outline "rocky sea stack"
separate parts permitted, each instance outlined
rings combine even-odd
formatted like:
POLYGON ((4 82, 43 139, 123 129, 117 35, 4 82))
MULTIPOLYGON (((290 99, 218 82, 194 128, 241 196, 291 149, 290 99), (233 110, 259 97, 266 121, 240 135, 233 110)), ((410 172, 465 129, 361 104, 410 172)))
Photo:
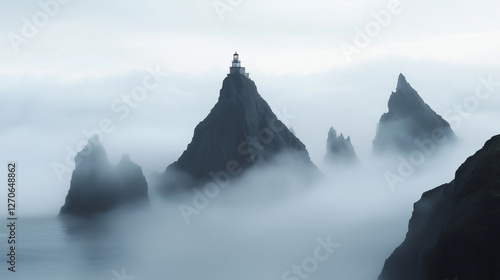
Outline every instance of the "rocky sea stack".
POLYGON ((435 145, 449 143, 455 141, 456 137, 448 122, 435 112, 423 100, 417 92, 413 89, 404 76, 400 73, 398 81, 396 92, 392 92, 388 104, 389 111, 381 116, 377 129, 377 133, 373 142, 373 153, 378 154, 394 153, 401 154, 407 154, 420 149, 423 141, 433 141, 435 145))
POLYGON ((349 164, 358 163, 358 159, 351 141, 350 137, 345 138, 342 133, 338 136, 335 128, 331 127, 328 133, 327 146, 327 152, 325 158, 326 163, 339 164, 349 164))
POLYGON ((386 261, 379 280, 464 279, 500 279, 500 134, 487 141, 483 148, 467 159, 456 172, 454 180, 447 184, 442 185, 423 194, 421 199, 414 204, 414 210, 410 220, 408 232, 404 241, 386 261))
POLYGON ((178 160, 169 166, 159 179, 161 190, 167 192, 190 189, 211 180, 219 181, 221 177, 233 177, 238 176, 251 167, 261 163, 272 163, 277 155, 286 152, 294 154, 296 160, 304 164, 304 172, 310 174, 318 171, 316 167, 311 161, 305 146, 275 115, 268 104, 260 95, 254 82, 245 74, 234 71, 232 66, 232 72, 224 80, 218 101, 205 119, 196 126, 192 140, 178 160))
POLYGON ((131 161, 129 155, 123 155, 119 163, 115 167, 110 163, 105 150, 96 135, 94 138, 90 140, 86 147, 76 155, 75 159, 76 167, 72 174, 69 192, 66 197, 65 203, 60 210, 60 215, 70 215, 82 217, 89 217, 96 214, 107 212, 119 206, 123 206, 127 204, 140 204, 148 201, 148 186, 142 171, 141 167, 131 161))

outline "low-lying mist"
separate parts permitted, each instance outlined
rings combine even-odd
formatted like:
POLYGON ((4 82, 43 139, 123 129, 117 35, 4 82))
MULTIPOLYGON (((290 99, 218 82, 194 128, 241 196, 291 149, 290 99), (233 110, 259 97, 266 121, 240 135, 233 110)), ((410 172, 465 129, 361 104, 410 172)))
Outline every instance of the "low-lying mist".
MULTIPOLYGON (((151 205, 138 210, 119 210, 103 218, 95 227, 101 229, 98 234, 69 236, 67 243, 102 248, 104 253, 100 258, 110 258, 116 267, 103 267, 101 272, 92 272, 101 275, 115 269, 121 273, 122 267, 136 279, 345 279, 364 280, 375 279, 381 271, 384 261, 404 239, 413 205, 424 192, 452 180, 455 170, 466 159, 461 155, 451 156, 450 151, 445 151, 427 160, 425 168, 419 168, 402 182, 391 188, 383 176, 384 172, 398 168, 382 162, 390 162, 381 158, 372 158, 356 166, 346 167, 321 164, 320 168, 324 177, 310 184, 301 184, 301 165, 295 165, 286 154, 281 157, 276 167, 258 167, 250 170, 241 177, 230 181, 230 185, 204 196, 203 189, 165 199, 154 190, 150 190, 151 205), (194 211, 187 216, 181 210, 181 205, 193 207, 194 211), (121 252, 118 257, 109 252, 121 252)), ((463 144, 458 143, 452 150, 463 150, 463 144)))
MULTIPOLYGON (((58 180, 51 165, 54 161, 65 163, 72 159, 67 147, 77 152, 78 143, 87 139, 81 131, 95 129, 103 118, 111 118, 116 124, 115 132, 106 135, 102 141, 112 163, 116 164, 123 153, 130 153, 132 161, 142 166, 145 176, 162 171, 180 155, 193 135, 193 129, 215 104, 221 84, 220 73, 212 73, 195 84, 192 77, 171 76, 123 121, 110 110, 110 105, 122 94, 130 93, 130 89, 143 78, 143 72, 62 87, 56 83, 48 85, 30 80, 17 87, 18 82, 1 86, 8 93, 5 104, 23 104, 22 109, 1 124, 5 125, 0 142, 5 148, 4 157, 19 162, 19 214, 25 222, 20 229, 20 280, 29 270, 43 279, 48 275, 53 279, 119 279, 113 272, 121 273, 123 268, 137 279, 375 279, 381 271, 384 261, 404 239, 413 205, 424 192, 452 180, 456 169, 492 136, 500 132, 500 127, 493 121, 500 116, 491 106, 497 103, 500 95, 496 94, 460 119, 460 125, 452 126, 459 139, 457 143, 424 160, 420 165, 400 172, 401 158, 392 161, 373 157, 370 152, 378 118, 386 109, 387 99, 395 86, 397 71, 368 71, 336 82, 337 87, 331 87, 331 74, 312 79, 317 83, 311 89, 311 80, 302 80, 291 77, 263 77, 262 73, 252 73, 261 94, 280 118, 290 116, 289 122, 281 120, 294 128, 297 137, 306 145, 312 160, 324 174, 323 179, 304 186, 297 166, 283 164, 278 167, 255 168, 234 181, 192 214, 188 225, 179 208, 181 202, 193 206, 194 192, 164 200, 150 184, 150 206, 143 209, 116 211, 91 224, 98 234, 73 236, 69 231, 44 231, 43 228, 60 228, 45 218, 28 227, 31 216, 55 217, 64 202, 73 169, 68 169, 62 181, 58 180), (328 129, 332 126, 351 139, 361 163, 353 167, 331 166, 323 163, 328 129), (387 172, 402 178, 388 183, 387 172), (41 101, 51 103, 54 109, 47 112, 41 101), (329 241, 332 247, 316 249, 329 241), (37 236, 36 242, 24 236, 37 236), (28 250, 37 254, 28 258, 28 250)), ((442 81, 438 75, 428 84, 427 77, 415 75, 408 80, 440 115, 464 102, 478 83, 474 77, 450 86, 454 78, 442 81), (452 87, 460 88, 459 97, 452 87)), ((0 201, 0 209, 6 209, 5 201, 0 201)))

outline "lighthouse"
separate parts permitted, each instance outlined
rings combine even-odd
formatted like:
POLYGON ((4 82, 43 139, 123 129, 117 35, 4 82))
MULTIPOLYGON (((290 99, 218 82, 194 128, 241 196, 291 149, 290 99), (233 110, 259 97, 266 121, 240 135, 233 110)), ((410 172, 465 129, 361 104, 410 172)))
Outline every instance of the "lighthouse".
POLYGON ((241 67, 241 62, 239 59, 239 55, 236 51, 233 56, 232 65, 230 68, 230 74, 238 73, 241 74, 245 75, 248 79, 249 77, 249 73, 245 73, 245 67, 241 67))

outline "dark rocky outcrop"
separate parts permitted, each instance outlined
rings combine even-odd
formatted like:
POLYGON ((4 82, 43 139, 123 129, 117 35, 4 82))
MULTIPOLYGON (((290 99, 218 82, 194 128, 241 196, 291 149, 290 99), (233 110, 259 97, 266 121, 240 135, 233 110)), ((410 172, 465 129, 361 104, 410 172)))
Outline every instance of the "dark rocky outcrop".
POLYGON ((388 104, 389 111, 382 115, 377 128, 377 132, 373 142, 373 152, 376 154, 395 153, 400 154, 408 154, 422 148, 415 142, 428 140, 440 144, 452 142, 456 137, 448 122, 430 108, 410 85, 401 73, 398 80, 396 92, 392 92, 388 104))
POLYGON ((455 179, 451 182, 438 187, 423 194, 421 199, 414 204, 414 210, 409 223, 409 229, 404 241, 386 261, 379 280, 422 279, 500 279, 500 134, 487 141, 483 148, 467 159, 456 172, 455 179))
POLYGON ((327 150, 325 158, 325 162, 336 164, 349 164, 358 163, 358 159, 351 141, 350 137, 345 138, 342 133, 338 136, 335 128, 331 127, 328 133, 327 146, 327 150))
POLYGON ((86 147, 76 155, 75 159, 76 167, 72 175, 69 192, 66 197, 65 203, 60 210, 60 215, 70 215, 82 217, 89 217, 95 214, 107 212, 119 206, 126 204, 148 202, 148 186, 142 171, 141 167, 131 161, 128 155, 123 155, 120 161, 116 166, 112 166, 108 159, 106 152, 96 135, 94 138, 90 140, 86 147))
POLYGON ((192 140, 178 160, 167 167, 166 171, 157 178, 161 190, 167 192, 185 190, 204 183, 222 173, 231 177, 240 175, 249 168, 259 163, 272 163, 275 156, 284 152, 290 152, 295 154, 298 160, 303 162, 306 169, 318 171, 316 167, 311 161, 305 146, 275 115, 267 103, 258 93, 255 83, 243 74, 234 73, 228 75, 223 82, 218 101, 205 119, 196 126, 192 140))

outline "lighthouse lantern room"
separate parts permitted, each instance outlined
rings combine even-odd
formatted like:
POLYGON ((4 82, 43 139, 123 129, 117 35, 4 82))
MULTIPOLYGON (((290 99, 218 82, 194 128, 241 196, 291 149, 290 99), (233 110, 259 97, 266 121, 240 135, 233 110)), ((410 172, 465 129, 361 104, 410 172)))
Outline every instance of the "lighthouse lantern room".
POLYGON ((239 55, 236 51, 233 56, 232 65, 230 68, 230 74, 232 74, 236 73, 244 75, 248 78, 249 78, 249 74, 247 73, 245 73, 245 67, 241 67, 241 62, 239 59, 239 55))

